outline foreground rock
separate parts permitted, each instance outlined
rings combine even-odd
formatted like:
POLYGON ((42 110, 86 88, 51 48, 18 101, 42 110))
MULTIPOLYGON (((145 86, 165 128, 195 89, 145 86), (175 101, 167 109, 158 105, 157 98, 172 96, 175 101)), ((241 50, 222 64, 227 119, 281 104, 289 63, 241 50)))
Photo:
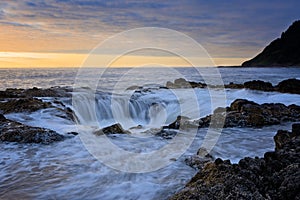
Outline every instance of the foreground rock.
POLYGON ((226 127, 263 127, 261 126, 280 124, 281 122, 292 121, 300 121, 300 106, 294 105, 286 106, 280 103, 266 103, 260 105, 254 102, 243 99, 238 99, 231 103, 230 107, 224 108, 217 108, 212 115, 207 116, 199 120, 199 127, 209 127, 214 118, 214 125, 219 128, 226 127))
POLYGON ((155 133, 156 136, 159 136, 165 139, 171 139, 175 137, 175 136, 181 132, 177 130, 184 130, 192 128, 198 128, 199 125, 193 121, 190 120, 190 118, 183 116, 177 116, 176 120, 172 123, 166 126, 163 126, 162 129, 155 133))
POLYGON ((59 134, 54 131, 48 129, 35 127, 28 126, 11 120, 6 119, 3 115, 0 114, 0 141, 12 142, 27 143, 34 143, 49 144, 54 142, 63 140, 65 137, 59 134))
POLYGON ((44 101, 34 98, 24 98, 20 99, 12 99, 6 102, 0 102, 0 110, 2 110, 3 114, 5 114, 15 112, 32 112, 36 111, 40 109, 44 109, 49 108, 51 107, 51 103, 47 102, 42 102, 44 101))
POLYGON ((96 131, 95 130, 94 134, 99 136, 100 135, 107 134, 105 135, 114 134, 129 134, 130 132, 123 129, 121 125, 118 123, 112 125, 96 131))
POLYGON ((182 191, 173 196, 171 199, 242 199, 299 199, 300 193, 300 130, 300 124, 293 126, 292 132, 284 131, 279 131, 274 138, 276 145, 276 150, 272 152, 266 152, 263 158, 251 158, 247 157, 240 160, 238 164, 231 164, 229 160, 216 159, 215 162, 206 164, 203 169, 194 176, 182 191))

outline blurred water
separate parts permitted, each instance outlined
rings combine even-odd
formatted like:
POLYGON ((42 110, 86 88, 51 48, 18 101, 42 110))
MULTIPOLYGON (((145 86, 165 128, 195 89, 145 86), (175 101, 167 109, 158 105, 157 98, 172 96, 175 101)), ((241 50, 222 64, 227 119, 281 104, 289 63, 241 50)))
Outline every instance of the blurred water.
MULTIPOLYGON (((110 168, 94 158, 87 150, 78 136, 67 140, 49 145, 29 144, 0 143, 0 199, 156 199, 166 199, 184 186, 197 171, 185 164, 184 160, 187 156, 194 155, 201 145, 207 129, 201 129, 197 134, 190 148, 179 158, 171 164, 159 170, 148 173, 133 174, 121 172, 110 168)), ((179 112, 177 109, 178 101, 173 93, 162 90, 156 90, 134 95, 130 105, 130 116, 123 107, 123 95, 118 96, 116 101, 117 107, 109 108, 111 91, 119 81, 125 86, 141 85, 146 79, 158 84, 167 80, 173 81, 175 78, 182 77, 192 81, 203 81, 201 74, 209 74, 212 70, 201 67, 200 72, 192 68, 177 68, 166 71, 158 68, 154 69, 136 69, 132 71, 128 68, 112 68, 107 70, 99 69, 89 69, 82 78, 87 82, 96 77, 95 70, 102 70, 98 87, 102 92, 97 93, 98 119, 103 126, 113 123, 113 111, 119 113, 122 118, 120 122, 127 128, 140 124, 151 128, 162 125, 161 119, 167 122, 174 120, 179 112), (157 116, 153 110, 166 108, 164 115, 157 116), (151 107, 154 103, 160 103, 163 107, 151 107), (133 124, 129 123, 127 117, 133 118, 133 124)), ((278 129, 291 129, 291 122, 286 124, 266 127, 260 129, 248 128, 232 128, 224 129, 216 145, 211 153, 215 156, 235 162, 245 156, 263 156, 264 152, 274 150, 273 137, 278 129)), ((54 86, 73 86, 78 69, 71 69, 0 69, 0 89, 11 88, 24 88, 39 87, 46 88, 54 86)), ((258 79, 271 82, 275 84, 287 78, 300 78, 300 68, 219 68, 224 83, 234 82, 241 83, 249 80, 258 79)), ((58 117, 50 110, 45 109, 32 113, 11 113, 5 117, 33 126, 49 128, 63 134, 71 131, 82 132, 72 122, 58 117)), ((261 103, 279 102, 288 105, 294 103, 300 105, 299 95, 246 90, 236 90, 226 89, 226 106, 239 97, 261 103)), ((168 143, 165 139, 158 137, 135 138, 127 135, 115 135, 108 138, 115 144, 128 151, 137 152, 146 152, 155 150, 168 143)), ((176 91, 183 97, 180 103, 187 105, 182 112, 185 116, 193 118, 210 114, 218 104, 212 106, 206 89, 194 89, 200 109, 200 113, 195 113, 194 105, 189 104, 190 97, 188 88, 176 91)), ((190 132, 186 131, 181 133, 183 137, 188 136, 190 132)), ((83 120, 88 120, 88 115, 84 114, 83 120)), ((216 96, 221 95, 221 91, 216 91, 216 96)), ((82 126, 86 130, 89 126, 82 126)))
MULTIPOLYGON (((74 68, 52 68, 38 69, 0 69, 0 89, 13 88, 26 88, 37 87, 46 88, 56 86, 73 86, 78 69, 74 68)), ((211 72, 210 68, 191 68, 171 68, 175 70, 168 70, 168 74, 161 73, 159 77, 156 72, 155 77, 151 77, 151 72, 156 71, 165 71, 159 68, 151 68, 147 70, 147 68, 135 68, 133 72, 134 79, 133 81, 132 76, 122 76, 127 72, 132 69, 128 68, 122 68, 94 69, 90 68, 85 75, 86 81, 95 77, 95 71, 103 73, 100 79, 100 88, 106 90, 110 89, 122 78, 123 83, 127 83, 128 87, 135 83, 135 81, 148 79, 151 80, 165 80, 167 76, 171 82, 179 75, 191 81, 204 81, 200 73, 207 74, 211 72), (174 75, 174 71, 179 72, 174 75)), ((240 83, 247 81, 256 79, 270 82, 276 84, 281 81, 288 78, 300 78, 300 68, 218 68, 224 83, 227 84, 231 82, 240 83)))

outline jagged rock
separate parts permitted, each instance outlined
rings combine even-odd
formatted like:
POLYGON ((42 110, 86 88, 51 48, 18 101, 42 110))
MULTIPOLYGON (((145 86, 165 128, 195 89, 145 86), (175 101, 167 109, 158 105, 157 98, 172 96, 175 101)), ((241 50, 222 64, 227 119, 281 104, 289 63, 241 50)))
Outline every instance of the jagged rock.
MULTIPOLYGON (((270 82, 267 82, 259 80, 248 81, 243 84, 237 84, 232 82, 223 86, 217 85, 208 85, 204 83, 198 82, 191 82, 186 80, 182 78, 178 79, 176 79, 173 83, 169 81, 166 84, 166 88, 172 89, 181 88, 207 88, 205 87, 214 88, 223 88, 238 89, 242 89, 244 88, 254 90, 258 90, 267 92, 274 91, 285 93, 300 94, 300 80, 296 79, 288 79, 280 82, 277 86, 273 86, 270 82)), ((133 89, 137 87, 138 86, 133 86, 129 88, 127 89, 133 89)))
POLYGON ((74 136, 78 135, 78 132, 69 132, 66 134, 70 135, 74 135, 74 136))
POLYGON ((185 163, 193 168, 197 169, 201 169, 208 163, 213 161, 213 156, 209 154, 205 148, 201 148, 197 151, 197 155, 194 155, 189 157, 185 159, 185 163))
POLYGON ((256 106, 254 107, 258 106, 258 104, 252 101, 251 101, 244 99, 237 99, 231 103, 230 107, 230 111, 235 111, 242 112, 242 111, 245 107, 249 107, 248 108, 252 106, 256 106))
POLYGON ((276 87, 279 92, 285 93, 300 94, 300 80, 296 79, 286 79, 288 80, 281 81, 276 87))
POLYGON ((55 87, 44 89, 42 89, 34 87, 35 88, 25 89, 21 89, 9 88, 4 91, 0 91, 0 98, 4 99, 7 98, 23 98, 42 97, 70 97, 71 95, 71 89, 62 87, 55 87))
POLYGON ((34 143, 49 144, 54 142, 63 140, 65 137, 59 134, 54 131, 48 129, 28 126, 11 120, 6 119, 3 115, 0 115, 0 141, 12 142, 27 143, 34 143))
POLYGON ((57 108, 58 107, 54 108, 58 111, 55 114, 55 116, 65 119, 75 122, 77 120, 76 115, 72 109, 68 107, 64 108, 65 109, 57 108))
POLYGON ((269 91, 274 91, 273 85, 269 82, 265 82, 260 80, 252 80, 254 81, 249 81, 244 83, 244 87, 248 89, 256 90, 269 91))
POLYGON ((300 124, 298 123, 294 124, 292 126, 292 133, 298 135, 296 134, 300 135, 300 124))
POLYGON ((201 170, 206 164, 212 162, 213 160, 211 156, 210 155, 208 156, 204 156, 204 157, 197 155, 193 155, 195 156, 191 156, 185 159, 185 163, 189 166, 195 169, 201 170))
POLYGON ((198 125, 191 121, 190 122, 190 118, 183 116, 177 116, 176 120, 167 126, 164 126, 162 131, 166 130, 167 129, 180 129, 193 128, 197 128, 198 126, 198 125))
POLYGON ((183 88, 204 88, 208 86, 205 83, 197 82, 188 81, 183 78, 179 78, 174 81, 174 83, 173 83, 169 81, 166 83, 166 87, 170 89, 183 88))
POLYGON ((3 114, 5 114, 15 112, 32 112, 36 111, 40 109, 50 108, 52 103, 44 102, 41 100, 34 98, 23 98, 21 99, 12 99, 6 102, 0 102, 0 110, 2 110, 3 114))
POLYGON ((283 93, 285 93, 300 94, 300 80, 296 79, 288 79, 280 82, 278 85, 274 86, 269 82, 267 82, 259 80, 248 81, 243 84, 237 84, 232 82, 223 86, 215 85, 208 85, 204 83, 190 82, 182 78, 178 79, 176 79, 173 83, 169 81, 166 84, 166 88, 172 89, 181 88, 207 88, 205 87, 214 88, 222 88, 241 89, 245 88, 247 89, 264 91, 266 92, 275 91, 283 93))
POLYGON ((154 136, 159 136, 165 139, 171 139, 175 137, 178 133, 179 132, 171 129, 163 129, 158 132, 154 134, 156 135, 154 136))
POLYGON ((96 131, 95 130, 94 134, 100 136, 98 135, 108 134, 106 135, 111 134, 130 134, 130 132, 123 129, 121 125, 118 123, 112 125, 96 131))
POLYGON ((214 118, 214 123, 218 128, 227 127, 260 127, 268 125, 280 124, 281 122, 288 121, 300 121, 300 107, 296 105, 285 106, 284 104, 278 103, 266 103, 260 105, 254 102, 243 99, 237 99, 231 103, 230 107, 224 108, 218 108, 214 111, 213 115, 209 115, 199 120, 199 127, 208 127, 214 118))
POLYGON ((244 88, 244 85, 242 84, 238 84, 231 82, 230 83, 223 86, 226 88, 236 89, 240 89, 244 88))
POLYGON ((6 119, 4 115, 0 114, 0 121, 5 121, 6 119))
POLYGON ((229 160, 216 159, 214 163, 209 162, 193 177, 183 190, 176 194, 171 198, 172 200, 179 199, 243 199, 299 199, 300 193, 300 133, 297 134, 286 131, 287 137, 281 137, 282 131, 279 131, 273 139, 281 138, 280 146, 276 147, 275 151, 265 153, 264 158, 251 158, 247 157, 240 160, 238 164, 231 164, 229 160), (288 135, 290 134, 294 134, 294 136, 288 135))

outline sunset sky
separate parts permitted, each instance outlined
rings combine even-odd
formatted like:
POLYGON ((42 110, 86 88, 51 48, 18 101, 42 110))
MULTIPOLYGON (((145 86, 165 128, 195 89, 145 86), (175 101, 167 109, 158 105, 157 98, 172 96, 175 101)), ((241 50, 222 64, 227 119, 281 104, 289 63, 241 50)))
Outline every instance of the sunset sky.
MULTIPOLYGON (((157 27, 173 29, 186 34, 202 45, 213 59, 217 65, 238 65, 245 60, 255 55, 260 51, 271 41, 279 36, 294 21, 300 18, 300 1, 264 0, 247 1, 237 0, 220 1, 214 0, 208 1, 204 0, 192 1, 141 1, 135 0, 127 1, 117 0, 113 1, 87 0, 0 0, 0 68, 17 67, 79 67, 91 50, 104 40, 117 33, 130 29, 142 27, 157 27)), ((154 55, 132 55, 122 61, 120 65, 131 65, 135 60, 152 59, 154 55)), ((174 58, 166 56, 166 57, 157 57, 157 62, 162 59, 168 59, 172 64, 180 66, 184 64, 174 58)))

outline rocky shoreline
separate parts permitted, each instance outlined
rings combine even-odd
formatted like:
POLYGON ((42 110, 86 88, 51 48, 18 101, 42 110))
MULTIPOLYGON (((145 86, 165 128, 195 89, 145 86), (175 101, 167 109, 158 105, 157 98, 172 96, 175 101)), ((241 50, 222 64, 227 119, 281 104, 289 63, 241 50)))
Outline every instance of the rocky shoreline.
POLYGON ((287 79, 280 82, 277 85, 273 86, 272 83, 259 80, 248 81, 242 84, 238 84, 232 82, 223 86, 217 85, 208 85, 204 83, 191 81, 188 81, 182 78, 178 78, 180 79, 177 79, 173 82, 168 81, 166 84, 166 88, 172 89, 187 88, 220 88, 241 89, 245 89, 258 90, 268 92, 279 92, 283 93, 300 94, 300 80, 296 79, 287 79))
MULTIPOLYGON (((217 108, 212 114, 197 120, 192 121, 188 118, 184 116, 178 116, 176 120, 168 126, 162 127, 161 131, 158 131, 155 135, 160 136, 166 139, 170 139, 177 134, 176 129, 197 128, 205 128, 211 125, 218 128, 235 127, 263 127, 263 126, 279 124, 283 122, 291 122, 300 121, 300 106, 292 104, 293 105, 286 106, 280 103, 266 103, 260 105, 254 102, 243 99, 236 99, 229 107, 223 108, 217 108)), ((36 88, 28 89, 8 89, 4 91, 0 91, 0 113, 1 115, 12 113, 31 113, 43 109, 53 109, 58 112, 57 116, 74 122, 76 117, 71 109, 63 104, 59 99, 62 97, 70 98, 72 90, 68 88, 53 87, 46 89, 40 89, 36 88), (55 99, 51 102, 46 102, 40 99, 42 97, 50 97, 55 99)), ((101 130, 94 131, 96 135, 107 134, 130 134, 130 130, 124 130, 120 124, 114 124, 101 130)), ((300 80, 292 79, 281 81, 276 88, 281 88, 280 91, 284 91, 293 92, 298 91, 298 85, 293 83, 296 83, 300 82, 300 80)), ((269 83, 258 81, 249 81, 242 86, 252 89, 257 89, 267 91, 273 91, 273 87, 271 83, 269 83)), ((189 86, 205 88, 207 85, 193 82, 189 82, 183 79, 175 80, 175 85, 180 88, 189 86)), ((232 84, 228 84, 233 88, 240 87, 232 84)), ((3 138, 2 141, 8 141, 7 139, 3 138)), ((3 126, 4 121, 0 127, 3 126)))
MULTIPOLYGON (((191 180, 182 191, 173 196, 171 199, 222 199, 226 198, 233 199, 291 199, 298 195, 300 179, 299 168, 299 164, 300 124, 294 124, 292 132, 284 131, 279 131, 274 138, 276 146, 275 152, 267 152, 263 158, 244 158, 237 164, 231 164, 229 160, 214 159, 204 149, 200 149, 195 157, 186 160, 186 164, 201 170, 191 180)), ((62 141, 68 137, 49 129, 29 126, 6 118, 5 114, 22 112, 29 113, 44 109, 52 109, 59 113, 59 117, 73 121, 75 117, 73 111, 62 103, 59 98, 64 97, 70 98, 72 90, 64 88, 55 88, 43 89, 33 88, 28 90, 18 89, 8 89, 5 91, 0 91, 0 141, 7 142, 50 144, 54 142, 62 141), (52 102, 45 101, 38 97, 53 97, 52 102)), ((212 114, 200 119, 192 121, 188 118, 183 116, 178 116, 176 121, 167 126, 163 127, 156 135, 166 139, 170 139, 177 134, 177 129, 184 128, 206 128, 212 123, 216 128, 239 127, 261 127, 269 125, 279 124, 287 121, 291 122, 300 121, 300 106, 292 104, 288 106, 278 103, 270 103, 260 104, 244 99, 237 99, 231 103, 230 107, 222 108, 217 108, 212 114)), ((130 134, 130 132, 122 128, 120 124, 113 124, 113 125, 94 132, 95 135, 110 134, 130 134)), ((274 91, 274 87, 268 83, 254 81, 247 82, 242 86, 251 89, 257 89, 265 91, 274 91)), ((298 86, 293 84, 296 79, 289 79, 278 84, 275 88, 286 88, 279 90, 294 93, 298 86)), ((180 83, 180 88, 189 84, 181 84, 182 81, 176 81, 176 85, 180 83)), ((199 87, 195 82, 193 87, 199 87)), ((78 134, 73 132, 69 134, 75 135, 78 134)), ((200 85, 204 88, 208 86, 200 85)))
POLYGON ((5 118, 1 113, 0 115, 0 141, 7 142, 29 143, 33 143, 48 144, 55 142, 64 140, 66 138, 65 137, 52 130, 46 129, 44 128, 28 126, 5 118))
POLYGON ((219 158, 212 162, 207 162, 203 164, 204 166, 186 185, 184 189, 169 199, 181 199, 244 199, 299 199, 300 193, 300 172, 299 168, 300 164, 300 124, 293 124, 292 132, 280 130, 277 133, 274 137, 275 145, 276 146, 275 151, 265 153, 263 158, 252 158, 246 157, 240 160, 238 164, 231 164, 229 160, 223 160, 219 158))
MULTIPOLYGON (((50 144, 54 142, 62 141, 68 137, 63 135, 62 135, 52 130, 44 128, 30 126, 8 119, 4 116, 5 114, 16 113, 32 113, 39 110, 46 109, 51 109, 56 111, 56 116, 67 120, 74 121, 75 117, 72 110, 64 105, 61 101, 55 100, 52 103, 43 101, 38 97, 51 97, 55 98, 66 97, 71 97, 71 90, 67 88, 57 87, 45 89, 34 88, 28 89, 15 89, 11 88, 4 91, 0 91, 0 141, 5 142, 29 143, 50 144), (54 105, 58 104, 59 106, 54 105)), ((71 135, 75 135, 78 133, 66 133, 71 135)))
POLYGON ((293 104, 287 106, 281 103, 270 103, 258 104, 252 101, 244 99, 237 99, 232 102, 230 106, 225 108, 219 107, 214 110, 213 114, 207 116, 197 120, 190 120, 189 118, 182 116, 178 116, 176 120, 172 123, 167 126, 164 126, 162 130, 157 135, 165 137, 169 137, 171 135, 177 135, 173 130, 193 128, 205 128, 210 127, 214 128, 243 127, 249 127, 260 128, 264 126, 277 125, 286 122, 295 122, 300 121, 300 106, 293 104))
POLYGON ((274 125, 289 121, 291 122, 300 121, 300 106, 294 104, 287 106, 283 104, 279 103, 270 103, 258 104, 252 101, 244 99, 238 99, 233 101, 229 107, 223 108, 218 108, 214 110, 214 113, 198 120, 200 128, 210 126, 211 122, 214 122, 211 124, 218 128, 235 127, 257 127, 257 128, 270 125, 274 125))

